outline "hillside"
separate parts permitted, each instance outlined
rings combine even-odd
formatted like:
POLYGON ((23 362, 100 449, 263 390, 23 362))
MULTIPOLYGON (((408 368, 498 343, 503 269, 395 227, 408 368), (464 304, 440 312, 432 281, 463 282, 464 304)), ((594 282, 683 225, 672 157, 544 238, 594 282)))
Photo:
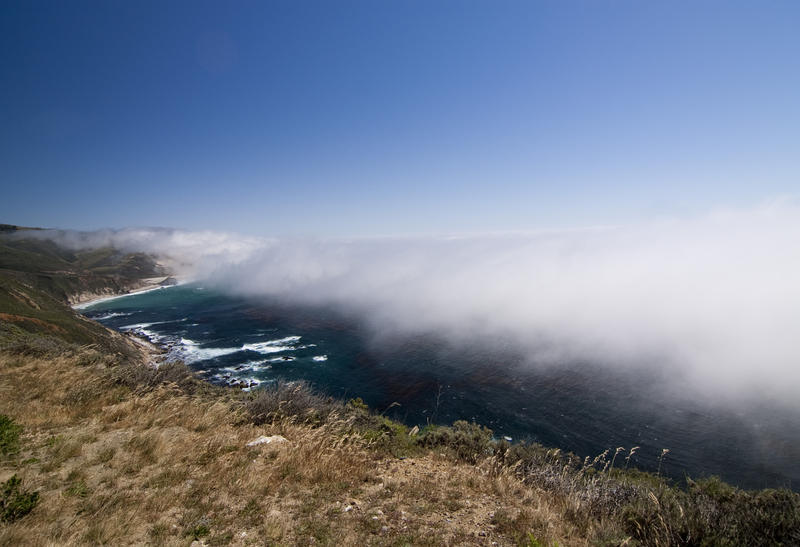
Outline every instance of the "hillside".
POLYGON ((43 232, 38 229, 16 227, 5 224, 0 226, 0 272, 4 279, 10 277, 31 287, 44 291, 58 300, 73 302, 79 299, 107 294, 117 294, 144 286, 156 279, 164 279, 168 274, 154 257, 141 253, 125 253, 109 247, 80 250, 69 249, 42 237, 43 232))
POLYGON ((109 337, 109 331, 71 311, 67 304, 89 298, 126 292, 166 280, 166 273, 153 257, 140 253, 124 253, 111 248, 94 249, 81 251, 64 248, 49 240, 28 236, 39 230, 0 224, 0 311, 3 323, 1 336, 10 332, 57 338, 68 342, 80 344, 100 344, 107 349, 119 351, 125 348, 118 345, 117 337, 109 337))
POLYGON ((159 364, 158 352, 81 317, 67 305, 80 293, 108 294, 132 289, 164 273, 152 257, 104 249, 76 252, 4 229, 0 242, 0 545, 141 544, 170 545, 310 545, 800 545, 800 496, 784 490, 742 491, 714 479, 690 481, 688 489, 677 489, 662 477, 626 469, 626 453, 608 453, 583 461, 554 449, 496 442, 487 428, 465 422, 415 431, 371 411, 358 399, 336 402, 301 384, 276 384, 252 394, 203 383, 181 364, 159 364))

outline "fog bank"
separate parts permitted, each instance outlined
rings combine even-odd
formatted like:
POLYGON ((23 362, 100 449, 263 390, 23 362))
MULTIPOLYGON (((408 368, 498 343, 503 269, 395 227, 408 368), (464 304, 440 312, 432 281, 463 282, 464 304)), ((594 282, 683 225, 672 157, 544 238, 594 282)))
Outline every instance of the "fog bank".
POLYGON ((124 228, 122 229, 107 229, 87 232, 70 230, 48 230, 19 232, 14 236, 21 238, 37 238, 51 240, 62 246, 72 250, 112 247, 125 252, 143 252, 157 256, 159 260, 167 264, 176 274, 188 277, 206 276, 216 265, 226 265, 235 264, 252 255, 255 251, 264 247, 266 240, 229 233, 210 231, 188 231, 169 228, 124 228))
POLYGON ((73 238, 72 245, 106 243, 180 258, 183 263, 192 263, 192 273, 221 288, 245 296, 265 295, 293 302, 342 306, 364 316, 376 332, 409 333, 435 331, 455 341, 509 339, 526 352, 532 365, 551 366, 580 361, 603 367, 659 367, 707 393, 750 394, 763 390, 763 395, 793 401, 800 389, 800 206, 785 200, 749 210, 720 211, 692 219, 675 219, 630 226, 541 233, 451 237, 337 240, 244 238, 228 234, 153 230, 123 230, 73 238))

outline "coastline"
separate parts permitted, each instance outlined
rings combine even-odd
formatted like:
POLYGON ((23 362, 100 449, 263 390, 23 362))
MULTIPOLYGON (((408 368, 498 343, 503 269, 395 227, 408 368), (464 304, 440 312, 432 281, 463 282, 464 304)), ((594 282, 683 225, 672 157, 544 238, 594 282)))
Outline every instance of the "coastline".
MULTIPOLYGON (((75 297, 80 303, 71 304, 71 308, 84 320, 95 321, 83 315, 82 311, 94 305, 127 297, 192 283, 194 278, 171 276, 141 280, 146 283, 126 292, 99 296, 95 294, 82 294, 75 297)), ((147 335, 135 330, 118 330, 98 323, 116 336, 121 336, 131 341, 142 355, 147 366, 157 368, 166 362, 176 360, 168 358, 174 346, 162 342, 151 340, 147 335)), ((202 377, 196 370, 191 369, 194 376, 208 384, 238 389, 247 392, 263 383, 263 381, 253 377, 239 375, 229 372, 217 383, 202 377)))
POLYGON ((166 349, 141 336, 130 332, 125 332, 113 331, 127 338, 133 342, 144 358, 146 365, 157 369, 164 361, 164 357, 166 354, 166 349))
MULTIPOLYGON (((137 286, 124 292, 104 293, 83 293, 70 297, 70 308, 77 312, 83 319, 87 319, 79 312, 96 304, 136 295, 147 293, 189 283, 190 279, 169 275, 160 277, 142 279, 137 286)), ((116 336, 121 336, 131 341, 142 356, 145 364, 156 369, 163 363, 163 359, 167 352, 167 348, 133 332, 124 332, 111 329, 107 329, 116 336)))
POLYGON ((192 280, 187 279, 183 279, 170 275, 168 276, 143 279, 141 284, 124 292, 108 293, 82 293, 70 298, 69 304, 72 309, 77 310, 82 310, 96 304, 130 296, 154 291, 185 284, 192 280))

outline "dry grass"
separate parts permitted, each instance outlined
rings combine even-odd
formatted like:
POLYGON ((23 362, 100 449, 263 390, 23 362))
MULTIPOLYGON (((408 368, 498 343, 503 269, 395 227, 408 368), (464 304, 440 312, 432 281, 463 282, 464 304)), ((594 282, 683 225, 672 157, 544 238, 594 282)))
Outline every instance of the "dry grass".
POLYGON ((13 419, 4 421, 10 448, 0 456, 0 484, 17 475, 24 491, 40 494, 34 511, 14 522, 0 523, 0 545, 188 545, 195 541, 208 545, 584 545, 783 544, 800 541, 800 496, 784 491, 743 492, 715 480, 698 481, 687 490, 672 488, 660 477, 612 467, 609 452, 585 461, 543 447, 491 442, 490 432, 473 424, 457 423, 451 428, 431 428, 412 438, 406 427, 370 413, 359 403, 340 404, 314 394, 302 385, 281 385, 260 394, 246 396, 199 382, 180 366, 146 369, 128 362, 117 364, 89 349, 73 349, 55 357, 0 353, 0 413, 13 419), (247 447, 261 435, 280 435, 289 441, 247 447))
POLYGON ((345 418, 337 418, 336 411, 321 423, 308 424, 285 416, 262 425, 253 425, 241 404, 218 393, 189 393, 166 374, 163 382, 134 387, 118 380, 120 370, 106 369, 106 363, 87 363, 86 355, 78 352, 66 357, 36 358, 0 354, 0 411, 24 426, 18 453, 0 462, 0 481, 17 474, 26 488, 40 492, 40 502, 31 514, 16 522, 0 525, 0 545, 140 544, 187 545, 196 539, 208 545, 318 544, 373 545, 524 544, 532 533, 544 543, 557 540, 560 545, 586 544, 543 493, 517 479, 513 474, 488 465, 478 468, 429 452, 421 457, 403 460, 379 455, 345 418), (261 435, 283 435, 289 442, 248 447, 247 443, 261 435))

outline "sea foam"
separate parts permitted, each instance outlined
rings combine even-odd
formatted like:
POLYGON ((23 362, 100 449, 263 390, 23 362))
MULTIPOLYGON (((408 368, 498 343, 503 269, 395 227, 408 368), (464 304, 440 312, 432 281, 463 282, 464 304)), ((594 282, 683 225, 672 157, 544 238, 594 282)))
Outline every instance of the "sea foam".
POLYGON ((299 336, 290 336, 284 338, 254 343, 244 344, 241 349, 257 352, 263 354, 268 354, 286 351, 293 351, 298 348, 286 344, 290 344, 299 341, 301 337, 299 336))
POLYGON ((186 363, 193 363, 215 358, 243 351, 241 347, 234 347, 216 348, 212 347, 208 348, 201 347, 197 342, 185 338, 181 338, 180 343, 180 352, 183 358, 186 363))

